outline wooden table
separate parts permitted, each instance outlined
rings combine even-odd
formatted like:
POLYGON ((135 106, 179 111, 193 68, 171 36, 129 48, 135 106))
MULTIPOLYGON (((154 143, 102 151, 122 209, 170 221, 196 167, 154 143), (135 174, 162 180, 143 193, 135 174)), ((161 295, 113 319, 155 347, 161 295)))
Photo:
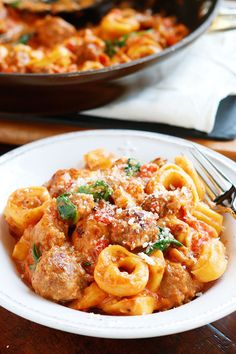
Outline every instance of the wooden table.
MULTIPOLYGON (((121 354, 125 353, 134 354, 144 353, 157 354, 218 354, 222 353, 229 354, 236 354, 236 313, 230 315, 218 321, 198 329, 174 335, 156 338, 133 340, 114 340, 93 338, 71 334, 48 328, 31 322, 21 318, 0 307, 0 354, 45 354, 49 353, 64 354, 121 354)), ((69 131, 82 130, 80 128, 63 124, 36 123, 32 124, 13 122, 15 121, 0 120, 0 153, 3 153, 12 148, 11 144, 18 145, 44 137, 69 131)), ((197 140, 197 141, 218 151, 235 160, 236 160, 236 141, 226 142, 217 142, 206 140, 197 140)))
POLYGON ((96 354, 157 354, 236 354, 236 333, 235 329, 236 319, 236 313, 212 324, 200 328, 192 331, 169 336, 148 339, 130 340, 115 340, 94 338, 71 334, 52 329, 30 322, 10 313, 4 309, 0 309, 0 353, 5 354, 96 354))
MULTIPOLYGON (((79 131, 87 129, 85 128, 71 123, 67 124, 58 122, 51 122, 47 121, 43 122, 25 121, 2 119, 0 117, 0 143, 4 144, 21 145, 41 138, 48 137, 53 135, 60 134, 72 131, 79 131)), ((191 139, 194 141, 204 145, 217 151, 234 160, 236 160, 236 140, 225 142, 211 140, 195 139, 191 139)), ((112 123, 111 126, 112 129, 112 123)))

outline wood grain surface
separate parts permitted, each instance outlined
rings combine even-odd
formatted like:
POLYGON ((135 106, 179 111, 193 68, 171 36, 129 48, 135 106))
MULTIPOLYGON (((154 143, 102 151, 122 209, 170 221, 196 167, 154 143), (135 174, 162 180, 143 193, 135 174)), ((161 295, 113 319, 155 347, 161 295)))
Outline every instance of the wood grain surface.
POLYGON ((229 354, 236 354, 236 340, 235 335, 236 313, 212 324, 190 331, 168 336, 154 338, 133 340, 116 340, 96 338, 76 335, 48 328, 23 319, 1 308, 0 309, 0 353, 5 354, 66 354, 150 354, 229 354))
MULTIPOLYGON (((3 119, 0 119, 0 144, 7 144, 20 145, 36 140, 47 137, 72 131, 79 131, 86 129, 78 126, 79 125, 68 124, 64 124, 56 122, 37 122, 31 121, 30 123, 26 121, 19 121, 3 119)), ((204 145, 217 151, 232 159, 236 160, 236 140, 225 142, 209 140, 197 139, 191 139, 194 141, 204 145)))

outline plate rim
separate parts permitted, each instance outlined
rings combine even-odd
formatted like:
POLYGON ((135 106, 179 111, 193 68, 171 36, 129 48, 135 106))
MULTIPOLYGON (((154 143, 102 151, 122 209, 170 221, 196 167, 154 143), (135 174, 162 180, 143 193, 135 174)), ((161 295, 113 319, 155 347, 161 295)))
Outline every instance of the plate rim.
MULTIPOLYGON (((178 325, 178 329, 156 330, 156 328, 141 327, 133 331, 127 332, 127 328, 118 329, 111 327, 107 331, 102 327, 92 328, 86 329, 86 327, 80 329, 78 325, 74 325, 63 324, 63 319, 61 322, 56 318, 42 312, 41 313, 42 318, 38 317, 38 313, 33 309, 21 308, 19 303, 18 303, 0 290, 0 305, 17 315, 42 325, 68 332, 83 335, 105 338, 121 338, 119 339, 157 337, 169 334, 182 332, 197 328, 208 323, 215 321, 231 313, 236 310, 236 296, 232 296, 226 304, 218 306, 216 309, 211 310, 206 320, 204 315, 201 320, 197 317, 182 321, 175 321, 178 325), (4 294, 8 299, 4 299, 4 294)), ((33 149, 37 149, 41 147, 62 141, 73 140, 82 136, 107 135, 109 136, 114 135, 131 137, 150 138, 156 140, 179 142, 181 146, 185 146, 197 145, 201 150, 205 151, 208 155, 212 156, 231 169, 235 169, 236 163, 224 156, 208 148, 184 139, 158 133, 135 130, 111 129, 97 129, 95 130, 89 130, 66 133, 45 138, 26 144, 11 151, 5 154, 0 157, 0 166, 17 157, 33 149)), ((111 316, 119 318, 121 316, 111 316)), ((145 316, 153 316, 154 314, 145 316)))
POLYGON ((115 134, 124 135, 131 134, 136 136, 153 138, 158 137, 163 140, 173 140, 189 146, 196 145, 198 149, 206 151, 210 155, 216 158, 221 162, 224 160, 223 163, 228 165, 229 169, 230 168, 236 167, 236 162, 235 162, 226 156, 208 147, 202 145, 196 142, 183 138, 166 134, 161 133, 142 130, 122 129, 88 129, 81 131, 75 131, 52 135, 52 136, 41 138, 31 142, 29 142, 13 149, 10 151, 0 156, 0 166, 8 160, 15 157, 20 155, 28 151, 32 147, 34 149, 48 144, 48 143, 66 140, 69 138, 76 138, 77 136, 96 135, 100 133, 104 135, 110 135, 108 134, 117 135, 115 134))

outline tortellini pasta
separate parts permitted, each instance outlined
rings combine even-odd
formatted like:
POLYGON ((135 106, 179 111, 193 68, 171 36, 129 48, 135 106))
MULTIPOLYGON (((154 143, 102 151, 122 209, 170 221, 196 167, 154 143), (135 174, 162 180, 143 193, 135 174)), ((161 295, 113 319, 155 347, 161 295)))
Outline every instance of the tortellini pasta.
POLYGON ((208 282, 213 281, 217 279, 225 272, 227 265, 227 260, 225 254, 225 248, 223 244, 220 240, 216 239, 212 239, 206 243, 203 247, 201 254, 198 260, 192 269, 192 273, 199 281, 204 282, 208 282))
POLYGON ((163 254, 160 250, 156 250, 152 253, 151 258, 154 262, 154 264, 149 264, 149 279, 147 285, 147 289, 155 293, 158 289, 161 283, 163 276, 165 268, 165 259, 163 254))
POLYGON ((171 166, 168 169, 164 166, 160 168, 159 175, 159 182, 168 190, 172 190, 185 187, 189 189, 192 193, 192 197, 194 202, 197 202, 199 199, 197 191, 196 186, 191 178, 184 170, 176 168, 171 166))
POLYGON ((140 294, 135 296, 127 298, 121 299, 109 299, 108 301, 104 301, 100 306, 102 310, 106 313, 114 315, 141 315, 150 314, 154 311, 155 307, 155 301, 154 297, 151 296, 146 294, 140 294))
POLYGON ((27 257, 29 250, 30 246, 29 242, 26 241, 23 236, 22 236, 20 240, 18 241, 14 247, 12 254, 12 257, 18 261, 22 261, 27 257))
POLYGON ((116 245, 111 245, 103 250, 100 254, 94 272, 94 276, 95 280, 101 289, 110 294, 118 297, 136 295, 144 289, 148 281, 149 273, 147 264, 138 256, 130 252, 122 246, 116 245))
POLYGON ((4 213, 10 231, 17 240, 12 252, 12 256, 23 279, 38 295, 80 311, 95 311, 102 314, 130 316, 151 314, 156 311, 167 310, 193 300, 197 293, 204 291, 207 284, 216 280, 223 275, 227 267, 226 249, 221 239, 221 233, 223 229, 223 217, 207 204, 204 198, 205 188, 192 163, 184 156, 177 156, 174 163, 158 158, 144 164, 131 157, 119 157, 100 148, 89 152, 84 157, 85 167, 81 169, 74 168, 58 170, 45 185, 18 189, 10 195, 4 213))
POLYGON ((4 211, 5 218, 9 225, 12 232, 18 237, 22 235, 24 231, 28 226, 32 224, 36 224, 42 216, 44 210, 45 204, 50 198, 49 193, 45 187, 31 187, 19 189, 12 193, 8 200, 7 205, 4 211))
POLYGON ((194 183, 195 184, 199 199, 202 200, 204 197, 205 193, 205 189, 204 185, 196 171, 191 161, 185 156, 177 156, 175 159, 176 164, 179 166, 190 176, 194 183))
POLYGON ((60 13, 65 7, 70 11, 80 7, 81 2, 85 2, 89 5, 95 1, 91 0, 78 1, 74 0, 18 0, 5 0, 1 6, 2 12, 0 37, 0 72, 15 73, 39 73, 50 74, 67 73, 98 70, 128 62, 160 52, 178 42, 188 34, 189 30, 185 25, 178 22, 176 17, 165 15, 161 13, 151 13, 141 9, 135 3, 132 9, 129 3, 117 4, 101 18, 100 22, 95 24, 87 23, 82 27, 80 21, 71 21, 60 13), (29 11, 18 11, 28 8, 35 12, 33 16, 29 11), (51 15, 47 12, 51 8, 51 15))
POLYGON ((215 230, 216 238, 221 233, 222 229, 223 220, 223 216, 213 210, 209 208, 209 206, 204 203, 201 202, 196 204, 193 211, 193 215, 199 220, 203 221, 204 222, 210 226, 215 230))
POLYGON ((111 38, 115 38, 139 30, 140 26, 139 22, 135 15, 135 11, 131 9, 127 9, 122 11, 118 9, 114 9, 114 10, 104 17, 101 23, 101 29, 105 37, 111 38))
POLYGON ((94 308, 100 305, 100 303, 109 295, 102 290, 101 290, 96 283, 97 282, 94 282, 84 289, 83 293, 79 299, 75 300, 71 303, 70 307, 79 310, 86 310, 84 309, 94 308))

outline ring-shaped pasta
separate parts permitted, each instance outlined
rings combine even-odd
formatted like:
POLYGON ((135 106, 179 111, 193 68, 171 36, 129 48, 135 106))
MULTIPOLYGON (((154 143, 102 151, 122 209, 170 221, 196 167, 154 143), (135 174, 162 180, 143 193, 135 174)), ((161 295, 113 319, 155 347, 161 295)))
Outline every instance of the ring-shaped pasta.
POLYGON ((138 31, 140 27, 140 24, 135 15, 137 11, 130 9, 126 9, 122 10, 118 9, 113 9, 109 14, 104 17, 101 23, 101 27, 103 35, 108 39, 116 38, 132 32, 138 31))
POLYGON ((147 265, 149 266, 149 279, 147 285, 147 289, 148 289, 153 292, 157 291, 161 283, 165 269, 165 259, 163 255, 163 252, 159 250, 154 250, 150 256, 153 260, 154 262, 153 266, 152 264, 147 265))
POLYGON ((148 281, 149 275, 148 265, 138 256, 130 252, 123 247, 118 245, 112 245, 105 248, 99 255, 97 263, 95 267, 94 274, 95 281, 101 289, 109 294, 120 297, 136 295, 144 289, 148 281))
POLYGON ((12 193, 9 198, 6 207, 4 211, 5 218, 9 225, 10 231, 19 238, 23 234, 24 230, 30 225, 34 225, 39 221, 43 214, 45 203, 50 200, 50 196, 48 190, 44 187, 31 187, 19 189, 12 193))
POLYGON ((19 261, 23 261, 27 256, 29 252, 30 247, 30 243, 25 240, 24 236, 22 236, 19 241, 15 244, 12 254, 12 256, 15 260, 19 261))
POLYGON ((154 311, 156 303, 155 299, 152 296, 144 294, 140 294, 133 297, 121 299, 121 300, 113 298, 108 300, 109 301, 106 300, 102 303, 100 307, 105 313, 113 315, 141 315, 150 314, 154 311))
POLYGON ((182 170, 174 169, 175 168, 171 169, 172 168, 159 172, 161 172, 159 176, 159 182, 162 183, 167 190, 171 190, 185 187, 189 189, 192 193, 193 201, 198 203, 199 199, 198 194, 194 183, 189 175, 182 170))
POLYGON ((65 46, 61 45, 56 46, 51 52, 44 56, 40 59, 36 58, 32 59, 30 64, 32 68, 35 72, 40 72, 44 68, 52 65, 56 65, 62 68, 65 68, 72 64, 72 54, 65 46))
POLYGON ((205 187, 202 181, 196 171, 191 161, 185 156, 177 156, 175 159, 175 163, 179 166, 190 176, 194 183, 196 187, 198 195, 200 200, 203 200, 205 193, 205 187))
POLYGON ((194 263, 194 259, 192 255, 192 254, 187 247, 181 247, 181 249, 175 248, 170 248, 168 252, 168 259, 173 262, 177 262, 188 267, 190 269, 193 267, 194 263))
POLYGON ((177 165, 173 163, 166 163, 166 164, 162 166, 159 170, 159 173, 161 173, 167 170, 171 170, 169 169, 174 170, 172 169, 179 171, 183 171, 183 169, 177 165))
POLYGON ((161 46, 153 41, 153 43, 136 43, 130 46, 126 53, 130 59, 134 60, 150 55, 160 52, 162 50, 161 46))
POLYGON ((84 310, 96 307, 109 295, 100 289, 96 283, 97 282, 94 282, 84 289, 81 297, 80 298, 75 300, 70 304, 70 308, 72 308, 78 310, 84 310))
POLYGON ((211 239, 203 246, 200 257, 193 267, 192 272, 197 279, 202 282, 208 282, 213 281, 217 279, 225 272, 227 265, 227 261, 225 253, 225 247, 222 242, 218 239, 211 239))
POLYGON ((80 70, 86 71, 93 70, 97 70, 103 68, 104 68, 104 64, 103 66, 100 62, 96 61, 88 60, 86 61, 80 66, 80 70))
POLYGON ((179 219, 175 216, 168 216, 168 217, 158 220, 157 224, 161 227, 165 227, 169 228, 171 232, 177 240, 184 244, 185 245, 187 245, 187 241, 189 238, 191 232, 190 227, 187 223, 179 219))
POLYGON ((216 237, 220 234, 222 230, 223 220, 223 216, 220 214, 209 208, 208 205, 202 202, 198 202, 194 207, 193 212, 193 216, 194 216, 199 220, 203 221, 204 222, 210 226, 215 229, 216 233, 216 237))
POLYGON ((108 153, 105 149, 99 148, 94 150, 93 150, 84 155, 84 160, 85 162, 87 167, 91 170, 95 171, 100 169, 101 170, 105 170, 111 168, 114 161, 115 161, 116 157, 113 153, 108 153))
POLYGON ((199 237, 199 233, 195 230, 192 228, 190 228, 190 231, 188 235, 185 240, 184 244, 185 244, 187 248, 191 250, 192 248, 193 241, 194 239, 199 237))

